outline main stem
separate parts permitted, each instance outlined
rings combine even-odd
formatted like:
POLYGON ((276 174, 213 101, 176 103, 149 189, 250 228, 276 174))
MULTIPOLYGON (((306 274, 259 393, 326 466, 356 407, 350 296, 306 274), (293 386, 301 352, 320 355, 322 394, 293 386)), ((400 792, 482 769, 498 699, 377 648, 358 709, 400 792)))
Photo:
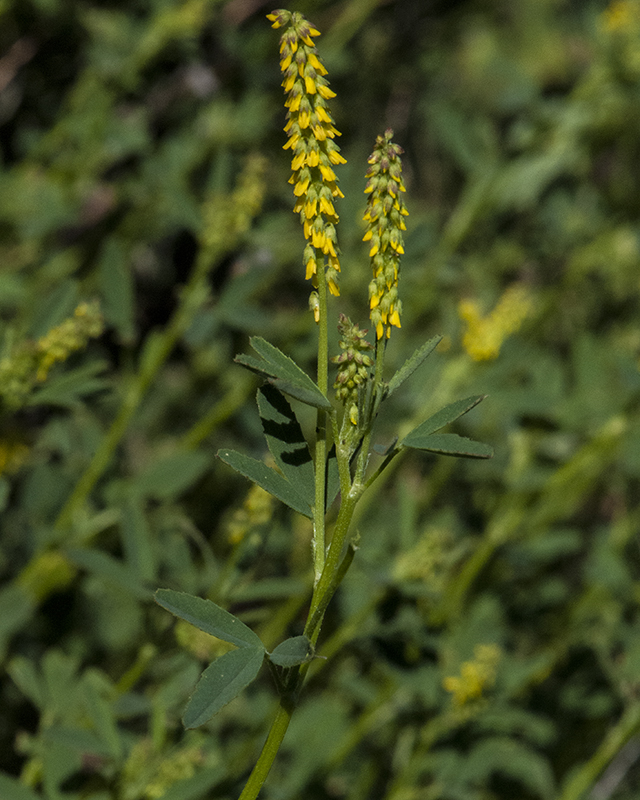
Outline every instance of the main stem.
MULTIPOLYGON (((315 459, 315 498, 313 518, 314 531, 313 536, 314 586, 318 582, 323 571, 325 560, 325 479, 327 444, 327 411, 318 408, 317 417, 315 459)), ((319 314, 318 337, 317 382, 319 388, 323 395, 327 396, 328 386, 328 329, 327 288, 323 269, 318 281, 319 314)))
MULTIPOLYGON (((315 644, 318 637, 324 612, 346 572, 354 554, 350 550, 341 562, 342 549, 361 490, 351 493, 342 502, 325 565, 320 578, 314 590, 305 628, 305 634, 315 644)), ((281 696, 280 703, 266 741, 259 757, 238 800, 255 800, 270 771, 289 725, 294 708, 293 698, 297 697, 305 677, 309 664, 300 667, 295 688, 291 694, 281 696)))
POLYGON ((255 800, 266 779, 286 733, 293 711, 293 704, 282 697, 276 715, 261 753, 238 800, 255 800))
MULTIPOLYGON (((327 444, 327 412, 319 408, 317 415, 316 447, 315 452, 315 479, 314 538, 313 542, 315 583, 304 633, 314 644, 317 640, 325 610, 350 565, 353 555, 352 549, 342 560, 342 553, 352 517, 358 500, 365 487, 360 484, 351 486, 350 491, 343 494, 338 516, 328 552, 325 560, 325 479, 327 444)), ((293 712, 294 702, 304 681, 309 664, 303 664, 299 670, 293 693, 281 696, 279 707, 260 755, 238 800, 255 800, 270 771, 286 732, 293 712)), ((328 344, 327 289, 323 273, 318 280, 319 316, 318 357, 318 386, 326 397, 328 389, 328 344)))

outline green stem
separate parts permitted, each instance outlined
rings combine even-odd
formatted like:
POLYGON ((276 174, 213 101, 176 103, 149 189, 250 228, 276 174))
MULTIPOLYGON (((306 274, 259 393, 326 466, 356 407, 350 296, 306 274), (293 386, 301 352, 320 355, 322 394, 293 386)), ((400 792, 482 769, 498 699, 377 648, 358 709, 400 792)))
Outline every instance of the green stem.
POLYGON ((386 347, 386 338, 376 340, 376 359, 371 400, 372 405, 370 417, 368 421, 368 427, 362 441, 361 450, 358 458, 354 480, 354 484, 362 485, 365 489, 365 475, 369 460, 370 449, 373 425, 379 404, 383 385, 382 379, 384 366, 384 358, 386 347))
POLYGON ((588 790, 592 788, 598 777, 629 740, 640 728, 640 703, 634 703, 626 709, 618 723, 610 730, 593 756, 575 772, 564 787, 558 800, 578 800, 585 797, 588 790))
POLYGON ((308 620, 305 626, 305 633, 313 642, 317 641, 317 633, 327 607, 329 603, 345 576, 353 560, 355 554, 356 548, 353 544, 350 544, 344 557, 340 563, 338 568, 332 576, 325 590, 315 606, 313 612, 309 615, 308 620))
POLYGON ((308 618, 304 633, 314 644, 317 639, 322 621, 324 610, 340 583, 335 580, 340 568, 342 550, 348 533, 351 520, 362 488, 354 485, 348 495, 343 496, 336 523, 322 573, 317 583, 312 596, 308 618))
POLYGON ((294 706, 285 698, 281 698, 280 704, 268 735, 266 742, 241 794, 238 800, 255 800, 267 777, 276 757, 289 725, 294 706))
MULTIPOLYGON (((314 526, 313 547, 315 584, 317 584, 323 571, 325 558, 325 476, 327 445, 327 411, 318 408, 317 415, 316 444, 315 451, 315 498, 313 522, 314 526)), ((317 374, 317 383, 321 392, 326 396, 328 389, 328 324, 327 291, 326 282, 323 269, 318 281, 319 317, 317 374)))

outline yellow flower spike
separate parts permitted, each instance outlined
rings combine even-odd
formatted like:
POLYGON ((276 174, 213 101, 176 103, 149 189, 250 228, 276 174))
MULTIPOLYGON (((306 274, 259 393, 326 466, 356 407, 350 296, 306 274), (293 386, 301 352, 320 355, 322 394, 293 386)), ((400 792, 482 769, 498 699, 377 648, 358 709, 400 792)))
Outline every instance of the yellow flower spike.
MULTIPOLYGON (((333 139, 339 135, 325 101, 335 96, 324 76, 328 73, 317 52, 313 39, 321 34, 300 13, 279 9, 266 16, 275 28, 284 27, 280 43, 282 82, 286 95, 287 121, 284 129, 290 139, 283 147, 292 151, 292 175, 289 182, 294 186, 295 212, 300 214, 305 238, 316 251, 320 251, 325 255, 324 275, 331 294, 339 294, 336 278, 340 269, 335 226, 339 220, 331 198, 344 196, 336 184, 337 178, 331 166, 346 163, 333 139)), ((306 279, 313 279, 319 270, 314 253, 314 259, 304 257, 306 279)))
POLYGON ((402 231, 406 229, 402 219, 408 213, 398 195, 404 189, 400 156, 403 149, 392 142, 393 131, 388 129, 383 136, 378 136, 374 150, 368 160, 369 168, 366 174, 367 182, 364 192, 368 196, 366 210, 363 219, 368 225, 362 241, 370 241, 369 255, 374 279, 369 286, 370 318, 375 327, 377 338, 390 337, 392 327, 401 327, 400 319, 402 304, 397 298, 397 288, 399 272, 399 258, 404 252, 402 231))

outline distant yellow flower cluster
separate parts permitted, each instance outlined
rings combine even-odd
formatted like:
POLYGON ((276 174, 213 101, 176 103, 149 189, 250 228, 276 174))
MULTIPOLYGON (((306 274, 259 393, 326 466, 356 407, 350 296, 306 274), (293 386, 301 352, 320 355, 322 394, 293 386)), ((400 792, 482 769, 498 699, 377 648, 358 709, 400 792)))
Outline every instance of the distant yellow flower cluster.
POLYGON ((640 4, 635 0, 614 0, 602 14, 602 21, 605 29, 611 32, 616 31, 621 31, 632 27, 640 22, 640 4))
POLYGON ((227 537, 230 543, 234 545, 242 541, 250 531, 268 523, 271 519, 273 512, 273 496, 256 484, 250 488, 242 506, 234 512, 227 526, 227 537))
POLYGON ((448 526, 438 525, 431 525, 423 533, 414 545, 409 549, 400 553, 393 567, 393 578, 398 581, 428 581, 430 591, 439 592, 444 588, 450 569, 456 562, 464 551, 464 545, 456 544, 452 530, 448 526))
POLYGON ((77 306, 72 316, 50 330, 36 342, 28 341, 21 343, 10 353, 0 360, 0 398, 9 409, 18 408, 24 403, 37 384, 44 382, 54 364, 65 361, 73 353, 86 347, 89 339, 100 335, 103 330, 104 322, 97 302, 88 303, 84 302, 77 306))
POLYGON ((530 314, 533 307, 533 301, 528 289, 523 284, 515 284, 506 289, 492 312, 486 316, 482 316, 479 305, 475 300, 462 300, 458 307, 459 316, 467 323, 467 329, 463 337, 463 347, 474 360, 479 361, 496 359, 502 345, 509 335, 517 331, 526 317, 530 314))
POLYGON ((17 582, 25 592, 39 603, 54 593, 67 588, 75 578, 77 570, 67 556, 58 551, 49 550, 31 559, 17 578, 17 582))
POLYGON ((454 705, 461 707, 473 700, 481 698, 485 690, 492 687, 495 682, 497 665, 501 657, 502 651, 497 645, 477 645, 474 649, 474 660, 462 662, 459 676, 449 676, 444 678, 443 683, 445 690, 451 693, 454 705))
POLYGON ((333 204, 335 198, 344 196, 338 186, 333 166, 346 163, 333 139, 341 134, 335 127, 326 102, 335 95, 325 78, 327 71, 320 59, 312 38, 321 35, 300 13, 281 9, 266 15, 274 28, 285 27, 280 46, 282 82, 287 98, 285 102, 288 120, 284 129, 289 138, 284 148, 292 150, 292 174, 290 181, 294 186, 295 203, 294 212, 299 213, 305 237, 309 241, 303 255, 307 278, 317 282, 319 252, 327 260, 326 281, 332 294, 339 295, 337 280, 340 269, 336 231, 335 227, 339 219, 333 204))
POLYGON ((266 188, 265 177, 267 159, 255 153, 247 158, 235 188, 230 195, 215 195, 205 201, 203 209, 203 227, 202 240, 205 246, 215 251, 222 251, 229 247, 231 243, 247 231, 253 219, 261 209, 266 188))
POLYGON ((103 321, 96 303, 81 303, 75 310, 73 317, 66 319, 59 325, 53 328, 44 336, 39 339, 36 346, 38 357, 36 376, 37 382, 44 382, 51 368, 55 363, 65 361, 72 353, 82 349, 87 345, 89 339, 101 335, 103 328, 103 321))
POLYGON ((204 763, 204 752, 198 745, 191 745, 172 748, 167 751, 158 747, 156 743, 147 737, 137 741, 131 749, 122 771, 120 782, 123 788, 122 797, 135 797, 144 800, 155 800, 165 795, 170 788, 177 782, 191 777, 197 768, 204 763))
POLYGON ((30 449, 21 441, 5 439, 0 441, 0 475, 17 471, 22 466, 26 459, 30 449))

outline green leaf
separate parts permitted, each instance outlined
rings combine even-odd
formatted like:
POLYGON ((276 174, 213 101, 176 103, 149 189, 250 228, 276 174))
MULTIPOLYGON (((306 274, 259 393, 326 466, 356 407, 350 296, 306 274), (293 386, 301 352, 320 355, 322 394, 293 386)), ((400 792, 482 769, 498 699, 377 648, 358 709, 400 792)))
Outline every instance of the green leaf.
POLYGON ((555 793, 555 783, 553 773, 548 761, 533 749, 510 737, 497 736, 484 739, 472 748, 465 761, 464 772, 472 782, 486 784, 492 774, 498 773, 518 782, 536 797, 551 798, 555 793))
POLYGON ((445 434, 433 435, 435 431, 454 421, 472 409, 486 397, 482 395, 469 397, 450 404, 433 415, 407 435, 399 446, 424 450, 445 455, 479 458, 490 458, 493 454, 492 448, 487 445, 453 434, 445 434))
POLYGON ((330 402, 306 373, 291 359, 274 346, 260 337, 251 337, 250 344, 260 357, 259 359, 245 355, 240 355, 235 358, 236 362, 259 374, 266 376, 268 381, 282 392, 291 396, 308 405, 319 408, 332 409, 330 402))
POLYGON ((134 492, 144 496, 149 496, 161 500, 175 497, 186 490, 199 479, 210 466, 211 458, 209 454, 201 451, 181 451, 153 462, 134 478, 132 484, 134 492))
POLYGON ((146 518, 143 500, 138 496, 133 495, 123 503, 120 520, 120 537, 125 561, 128 568, 143 581, 154 581, 156 573, 156 560, 153 545, 153 537, 146 518))
POLYGON ((205 723, 216 713, 239 694, 257 676, 265 656, 265 650, 261 647, 246 647, 226 653, 211 664, 203 673, 188 703, 183 716, 183 724, 188 729, 197 727, 205 723))
POLYGON ((257 399, 263 429, 269 449, 283 475, 295 488, 309 506, 313 506, 315 498, 315 484, 313 462, 305 439, 299 424, 290 406, 280 391, 267 383, 258 390, 257 399))
POLYGON ((190 777, 178 781, 170 786, 162 795, 162 800, 199 800, 203 797, 210 794, 213 787, 223 781, 227 774, 226 767, 221 764, 216 764, 215 766, 207 768, 200 767, 195 774, 190 777))
POLYGON ((211 601, 185 593, 167 589, 160 589, 155 592, 155 601, 164 608, 173 614, 209 634, 242 648, 264 648, 260 639, 252 630, 236 617, 211 601))
POLYGON ((14 778, 0 772, 0 796, 5 800, 41 800, 41 796, 14 778))
POLYGON ((274 470, 266 466, 263 462, 232 450, 219 450, 218 457, 238 472, 257 484, 287 505, 307 517, 312 518, 312 511, 308 504, 293 485, 284 477, 274 470))
POLYGON ((429 340, 417 350, 413 354, 393 376, 389 382, 386 392, 387 397, 397 390, 397 388, 409 378, 432 352, 442 339, 443 337, 439 335, 429 340))
POLYGON ((135 338, 135 294, 132 270, 128 262, 129 256, 123 244, 114 237, 110 237, 103 247, 98 266, 98 276, 103 297, 103 307, 105 319, 115 327, 121 341, 131 343, 135 338))
POLYGON ((469 411, 482 401, 486 396, 482 395, 480 396, 474 396, 458 401, 446 406, 417 427, 403 440, 402 444, 406 444, 407 440, 415 435, 422 436, 431 434, 448 424, 454 421, 469 411))
POLYGON ((14 634, 29 622, 34 613, 36 606, 36 601, 32 593, 16 583, 9 583, 0 589, 0 662, 4 660, 5 654, 11 638, 14 634))
POLYGON ((99 737, 107 753, 117 763, 121 762, 124 750, 123 740, 116 722, 113 704, 110 700, 111 688, 100 673, 94 669, 89 669, 84 673, 82 682, 84 693, 86 711, 93 724, 95 732, 99 737))
POLYGON ((83 396, 104 390, 109 387, 109 381, 98 374, 107 368, 107 361, 94 361, 75 369, 69 370, 48 380, 42 388, 33 392, 26 401, 27 406, 49 405, 70 408, 78 405, 83 396))
POLYGON ((33 661, 22 656, 14 656, 7 666, 7 672, 20 690, 38 709, 42 710, 46 707, 47 698, 46 685, 45 685, 40 672, 36 667, 33 661))
POLYGON ((302 664, 312 660, 314 656, 314 648, 308 637, 302 635, 290 638, 279 644, 268 656, 269 660, 278 666, 288 668, 302 664))
POLYGON ((143 584, 133 570, 117 559, 106 552, 87 548, 71 548, 65 552, 72 562, 81 568, 101 577, 141 600, 149 600, 151 593, 143 584))
POLYGON ((62 281, 49 292, 38 293, 35 298, 35 304, 32 308, 33 315, 31 325, 28 334, 30 338, 37 339, 44 335, 52 328, 59 324, 66 318, 72 316, 79 301, 79 282, 74 279, 68 278, 62 281))
POLYGON ((414 431, 402 441, 402 446, 431 452, 444 455, 474 458, 491 458, 494 450, 489 446, 455 434, 414 435, 414 431))
POLYGON ((296 597, 303 598, 308 594, 309 587, 307 582, 299 578, 287 577, 275 577, 256 580, 244 584, 240 582, 230 589, 230 597, 233 602, 244 603, 258 603, 262 604, 266 601, 289 599, 296 597))

